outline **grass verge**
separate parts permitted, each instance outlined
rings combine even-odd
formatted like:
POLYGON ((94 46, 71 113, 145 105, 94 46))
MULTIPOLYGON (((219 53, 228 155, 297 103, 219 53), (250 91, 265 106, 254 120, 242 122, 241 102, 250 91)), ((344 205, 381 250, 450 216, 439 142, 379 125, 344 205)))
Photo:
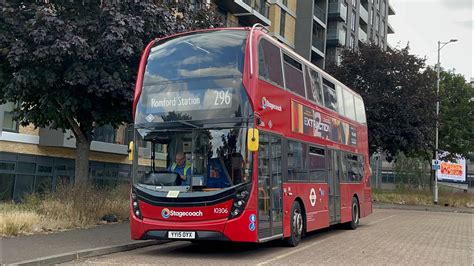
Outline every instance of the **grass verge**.
MULTIPOLYGON (((374 189, 372 195, 375 202, 411 205, 433 205, 433 196, 431 191, 427 190, 406 189, 384 190, 374 189)), ((457 192, 449 189, 440 188, 438 196, 438 204, 442 206, 461 207, 474 207, 474 195, 471 193, 466 193, 462 191, 457 192)))
POLYGON ((119 222, 128 219, 129 203, 129 185, 120 185, 112 189, 100 189, 90 184, 77 184, 73 187, 69 186, 59 186, 55 192, 44 195, 39 195, 35 194, 26 196, 24 203, 18 204, 4 203, 0 203, 0 236, 14 236, 24 234, 66 230, 76 228, 86 228, 103 223, 102 219, 104 216, 115 217, 119 222))

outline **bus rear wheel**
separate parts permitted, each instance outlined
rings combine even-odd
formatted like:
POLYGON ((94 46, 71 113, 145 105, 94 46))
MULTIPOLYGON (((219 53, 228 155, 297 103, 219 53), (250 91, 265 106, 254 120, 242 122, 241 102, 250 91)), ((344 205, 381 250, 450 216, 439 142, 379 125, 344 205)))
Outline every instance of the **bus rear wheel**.
POLYGON ((286 241, 288 245, 292 247, 296 247, 299 243, 301 239, 303 231, 304 219, 301 207, 298 201, 294 201, 291 212, 290 223, 290 236, 286 241))
POLYGON ((360 212, 359 207, 359 203, 356 197, 353 197, 352 200, 351 209, 352 217, 351 221, 345 224, 347 229, 349 229, 353 230, 357 228, 359 223, 360 218, 359 215, 360 212))

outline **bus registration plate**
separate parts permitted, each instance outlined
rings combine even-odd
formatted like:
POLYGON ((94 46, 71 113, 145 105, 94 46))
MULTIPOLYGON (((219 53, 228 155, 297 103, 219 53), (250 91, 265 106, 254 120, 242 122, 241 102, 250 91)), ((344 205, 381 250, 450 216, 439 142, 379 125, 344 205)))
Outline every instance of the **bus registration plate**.
POLYGON ((168 234, 168 238, 173 239, 195 239, 195 232, 191 232, 175 231, 169 231, 168 234))

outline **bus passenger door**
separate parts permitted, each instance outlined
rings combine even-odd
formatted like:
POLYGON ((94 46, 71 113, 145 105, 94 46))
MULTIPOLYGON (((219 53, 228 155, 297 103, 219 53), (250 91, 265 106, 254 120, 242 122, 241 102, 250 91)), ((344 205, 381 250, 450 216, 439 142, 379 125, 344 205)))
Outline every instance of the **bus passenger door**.
POLYGON ((260 241, 274 237, 282 236, 283 232, 282 191, 282 142, 281 137, 263 133, 260 136, 260 144, 258 154, 258 224, 258 235, 260 241))
POLYGON ((341 153, 337 151, 332 150, 328 150, 328 178, 329 194, 328 192, 329 198, 329 223, 334 224, 340 222, 340 210, 341 202, 340 191, 341 169, 340 165, 341 159, 341 153))

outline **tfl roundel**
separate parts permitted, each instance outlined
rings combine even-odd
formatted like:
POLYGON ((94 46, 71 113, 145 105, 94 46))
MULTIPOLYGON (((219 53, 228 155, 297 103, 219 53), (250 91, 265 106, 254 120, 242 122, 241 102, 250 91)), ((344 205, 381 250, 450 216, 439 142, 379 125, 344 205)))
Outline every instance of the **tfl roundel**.
POLYGON ((314 188, 312 188, 310 192, 309 198, 310 200, 311 206, 313 206, 314 207, 316 203, 316 199, 317 199, 316 193, 314 188))

